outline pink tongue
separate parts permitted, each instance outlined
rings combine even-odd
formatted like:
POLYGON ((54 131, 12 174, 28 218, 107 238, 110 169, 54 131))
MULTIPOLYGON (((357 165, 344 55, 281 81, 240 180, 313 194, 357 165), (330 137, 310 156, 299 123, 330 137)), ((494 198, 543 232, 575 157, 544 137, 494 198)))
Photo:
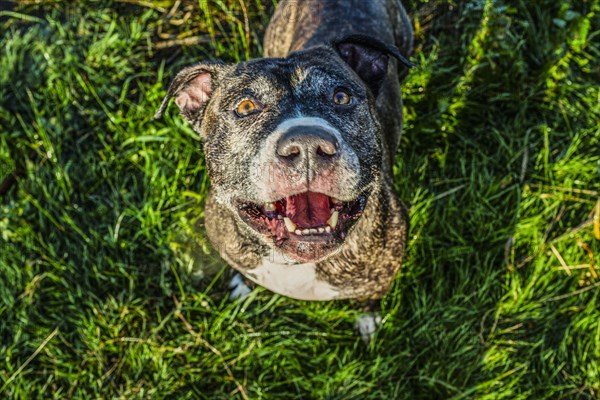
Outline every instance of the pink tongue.
POLYGON ((329 197, 323 194, 311 192, 306 192, 298 195, 288 197, 286 200, 286 216, 289 218, 301 228, 314 228, 324 226, 331 215, 330 208, 329 197))

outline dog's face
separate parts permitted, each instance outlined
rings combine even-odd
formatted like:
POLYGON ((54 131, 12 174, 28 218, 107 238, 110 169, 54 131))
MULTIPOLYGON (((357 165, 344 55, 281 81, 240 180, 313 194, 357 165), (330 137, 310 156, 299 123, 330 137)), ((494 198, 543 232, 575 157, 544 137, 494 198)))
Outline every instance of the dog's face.
POLYGON ((364 210, 370 195, 379 188, 380 172, 382 164, 382 138, 375 108, 375 97, 387 72, 388 58, 386 52, 360 44, 342 43, 333 47, 321 47, 294 53, 283 59, 258 59, 234 65, 214 64, 199 64, 185 69, 176 77, 158 114, 162 113, 170 97, 174 97, 182 115, 204 139, 207 167, 216 199, 233 213, 259 237, 291 258, 303 262, 318 262, 339 250, 364 210))

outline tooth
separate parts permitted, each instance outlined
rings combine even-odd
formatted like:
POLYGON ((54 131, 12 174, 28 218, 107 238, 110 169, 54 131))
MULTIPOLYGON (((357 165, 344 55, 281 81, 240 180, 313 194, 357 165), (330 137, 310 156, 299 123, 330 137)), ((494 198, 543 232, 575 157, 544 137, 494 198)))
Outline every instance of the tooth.
POLYGON ((310 235, 310 229, 306 229, 302 231, 302 234, 305 235, 310 235))
POLYGON ((288 231, 291 232, 295 232, 296 230, 296 224, 290 219, 286 217, 284 218, 284 222, 288 231))
POLYGON ((318 230, 316 229, 310 229, 310 234, 318 234, 318 230))
POLYGON ((318 228, 319 235, 320 234, 321 234, 325 233, 325 229, 323 228, 318 228))
POLYGON ((327 233, 331 233, 332 229, 330 226, 327 226, 325 229, 325 230, 327 233))
POLYGON ((265 203, 264 206, 264 210, 267 212, 272 212, 276 210, 276 207, 274 203, 265 203))
POLYGON ((337 225, 339 216, 339 212, 338 211, 334 211, 327 223, 331 228, 335 229, 335 228, 337 225))
POLYGON ((294 233, 299 236, 302 235, 302 231, 298 229, 297 231, 296 229, 294 233))
POLYGON ((283 220, 283 217, 281 215, 277 215, 277 219, 279 220, 283 220))

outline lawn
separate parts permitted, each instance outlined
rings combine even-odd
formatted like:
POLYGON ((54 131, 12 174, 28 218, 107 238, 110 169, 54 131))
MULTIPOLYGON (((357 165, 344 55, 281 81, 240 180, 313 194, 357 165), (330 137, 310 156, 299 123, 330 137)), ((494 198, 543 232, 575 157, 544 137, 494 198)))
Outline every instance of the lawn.
POLYGON ((260 288, 239 302, 226 297, 231 270, 211 251, 202 227, 203 205, 209 186, 200 139, 171 108, 163 120, 152 119, 171 79, 181 67, 199 60, 221 59, 232 63, 260 56, 262 36, 274 7, 272 0, 55 1, 27 1, 0 10, 0 398, 145 398, 259 399, 599 399, 600 393, 600 123, 600 1, 405 0, 415 31, 414 68, 403 85, 406 126, 394 171, 396 188, 411 210, 411 234, 406 260, 389 294, 381 301, 384 323, 373 342, 366 346, 354 332, 357 305, 347 301, 316 303, 291 300, 260 288))

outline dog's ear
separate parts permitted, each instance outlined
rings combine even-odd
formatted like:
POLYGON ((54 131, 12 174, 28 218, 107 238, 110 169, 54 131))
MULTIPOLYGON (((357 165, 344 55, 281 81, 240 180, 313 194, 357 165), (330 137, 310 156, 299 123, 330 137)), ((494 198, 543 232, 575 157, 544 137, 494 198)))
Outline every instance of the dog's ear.
POLYGON ((199 63, 186 68, 179 72, 173 80, 168 89, 165 97, 154 117, 157 119, 161 118, 169 104, 170 99, 174 98, 176 103, 180 110, 181 114, 193 127, 197 128, 202 118, 203 112, 212 95, 216 84, 220 76, 228 66, 222 63, 199 63))
POLYGON ((339 55, 358 75, 371 89, 376 97, 387 74, 389 59, 389 55, 399 60, 402 65, 407 68, 411 68, 415 66, 401 54, 398 48, 392 45, 386 44, 373 37, 361 35, 351 35, 335 40, 333 44, 339 55))

